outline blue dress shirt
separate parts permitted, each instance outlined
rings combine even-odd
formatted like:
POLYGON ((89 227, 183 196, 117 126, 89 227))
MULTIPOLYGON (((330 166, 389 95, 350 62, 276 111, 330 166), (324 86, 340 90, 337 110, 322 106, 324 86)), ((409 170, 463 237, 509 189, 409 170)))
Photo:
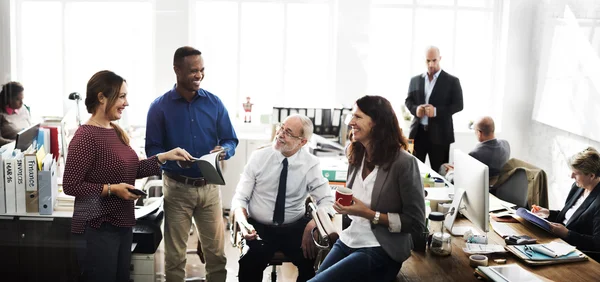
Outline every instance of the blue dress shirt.
MULTIPOLYGON (((185 149, 194 157, 200 157, 206 154, 219 145, 227 149, 225 160, 229 158, 235 154, 235 148, 239 142, 227 111, 222 102, 217 96, 203 89, 199 89, 196 96, 189 102, 179 94, 174 87, 172 89, 152 102, 149 109, 147 118, 145 148, 147 156, 153 156, 159 153, 165 152, 177 147, 185 149)), ((201 173, 196 166, 185 169, 179 167, 175 161, 169 161, 161 167, 165 171, 193 178, 202 177, 201 173)))

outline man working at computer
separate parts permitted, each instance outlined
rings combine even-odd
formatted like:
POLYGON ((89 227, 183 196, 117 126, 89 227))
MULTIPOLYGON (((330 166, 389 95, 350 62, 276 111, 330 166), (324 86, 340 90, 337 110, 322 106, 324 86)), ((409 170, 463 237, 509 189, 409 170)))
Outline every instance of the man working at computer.
POLYGON ((272 145, 253 152, 244 170, 233 197, 232 206, 236 221, 240 226, 249 249, 239 261, 239 281, 262 281, 263 272, 276 251, 282 251, 298 268, 298 281, 305 281, 316 275, 313 267, 316 250, 310 234, 316 223, 305 216, 305 201, 310 193, 319 208, 331 207, 334 201, 327 180, 323 177, 319 159, 301 148, 309 141, 313 131, 312 121, 303 115, 291 115, 279 126, 272 145))
MULTIPOLYGON (((510 158, 510 144, 505 140, 495 138, 495 125, 493 119, 489 115, 478 120, 475 124, 473 129, 479 142, 469 154, 471 156, 488 166, 489 170, 490 185, 493 185, 499 174, 502 168, 510 158)), ((452 165, 445 163, 440 168, 440 174, 446 177, 447 180, 453 182, 453 172, 454 168, 452 165)))

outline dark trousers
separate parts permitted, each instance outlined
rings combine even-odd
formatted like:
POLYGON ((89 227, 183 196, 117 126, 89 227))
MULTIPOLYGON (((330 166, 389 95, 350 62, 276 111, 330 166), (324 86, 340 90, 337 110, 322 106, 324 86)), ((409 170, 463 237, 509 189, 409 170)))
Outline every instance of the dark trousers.
POLYGON ((297 281, 306 281, 315 275, 314 266, 314 260, 304 258, 303 252, 301 246, 303 233, 306 226, 310 219, 303 218, 294 223, 280 227, 261 224, 250 218, 247 221, 254 226, 261 240, 257 240, 245 241, 249 248, 248 252, 240 259, 238 277, 240 282, 253 281, 262 281, 263 274, 264 270, 268 265, 276 251, 280 251, 284 253, 298 269, 298 276, 297 281))
POLYGON ((128 282, 130 277, 131 252, 132 240, 133 236, 131 227, 117 227, 105 222, 97 229, 87 225, 84 234, 76 234, 78 259, 82 275, 83 281, 88 282, 128 282))
POLYGON ((425 130, 424 126, 419 125, 418 131, 414 141, 414 155, 425 164, 426 156, 429 154, 430 163, 431 167, 434 171, 439 171, 442 164, 449 162, 449 156, 450 144, 432 144, 429 131, 425 130))
POLYGON ((341 240, 337 240, 333 247, 324 260, 319 269, 317 275, 309 282, 350 282, 354 281, 383 282, 394 281, 403 264, 395 261, 380 247, 359 248, 357 249, 351 248, 344 244, 341 240))

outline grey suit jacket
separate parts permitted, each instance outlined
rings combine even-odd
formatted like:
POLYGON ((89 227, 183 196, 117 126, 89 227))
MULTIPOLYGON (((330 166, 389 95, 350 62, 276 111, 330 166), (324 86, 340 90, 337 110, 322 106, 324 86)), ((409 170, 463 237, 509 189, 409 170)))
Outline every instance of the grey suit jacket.
MULTIPOLYGON (((396 213, 400 215, 401 223, 401 232, 397 233, 390 232, 388 228, 382 225, 371 225, 372 230, 379 243, 389 256, 397 262, 402 262, 410 256, 413 245, 412 236, 419 236, 425 231, 425 212, 424 191, 416 158, 404 150, 396 155, 396 161, 379 168, 376 178, 372 194, 371 205, 371 209, 383 213, 396 213)), ((348 188, 352 188, 355 177, 361 177, 358 171, 359 167, 350 166, 348 176, 348 188)))
POLYGON ((499 139, 490 139, 492 140, 485 141, 478 144, 469 154, 470 155, 481 162, 487 165, 489 169, 489 177, 491 177, 499 175, 502 168, 507 162, 510 157, 510 147, 509 143, 505 140, 499 139))

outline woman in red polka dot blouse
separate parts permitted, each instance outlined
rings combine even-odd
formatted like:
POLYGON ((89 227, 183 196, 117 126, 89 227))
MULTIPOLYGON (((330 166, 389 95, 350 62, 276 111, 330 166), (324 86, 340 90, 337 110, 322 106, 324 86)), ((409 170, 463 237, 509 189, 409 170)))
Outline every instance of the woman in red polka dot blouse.
POLYGON ((120 119, 122 112, 128 105, 127 98, 127 85, 125 79, 110 71, 100 71, 92 76, 87 85, 85 104, 92 116, 86 124, 80 126, 69 144, 69 153, 65 165, 63 180, 63 189, 66 194, 75 196, 75 206, 72 221, 72 232, 85 248, 79 251, 81 268, 85 281, 129 281, 129 269, 131 256, 132 228, 135 224, 134 211, 134 201, 140 197, 131 193, 127 189, 136 189, 133 185, 136 179, 160 174, 160 164, 170 160, 190 160, 191 156, 187 151, 179 148, 141 160, 129 145, 129 139, 124 130, 111 121, 120 119))

